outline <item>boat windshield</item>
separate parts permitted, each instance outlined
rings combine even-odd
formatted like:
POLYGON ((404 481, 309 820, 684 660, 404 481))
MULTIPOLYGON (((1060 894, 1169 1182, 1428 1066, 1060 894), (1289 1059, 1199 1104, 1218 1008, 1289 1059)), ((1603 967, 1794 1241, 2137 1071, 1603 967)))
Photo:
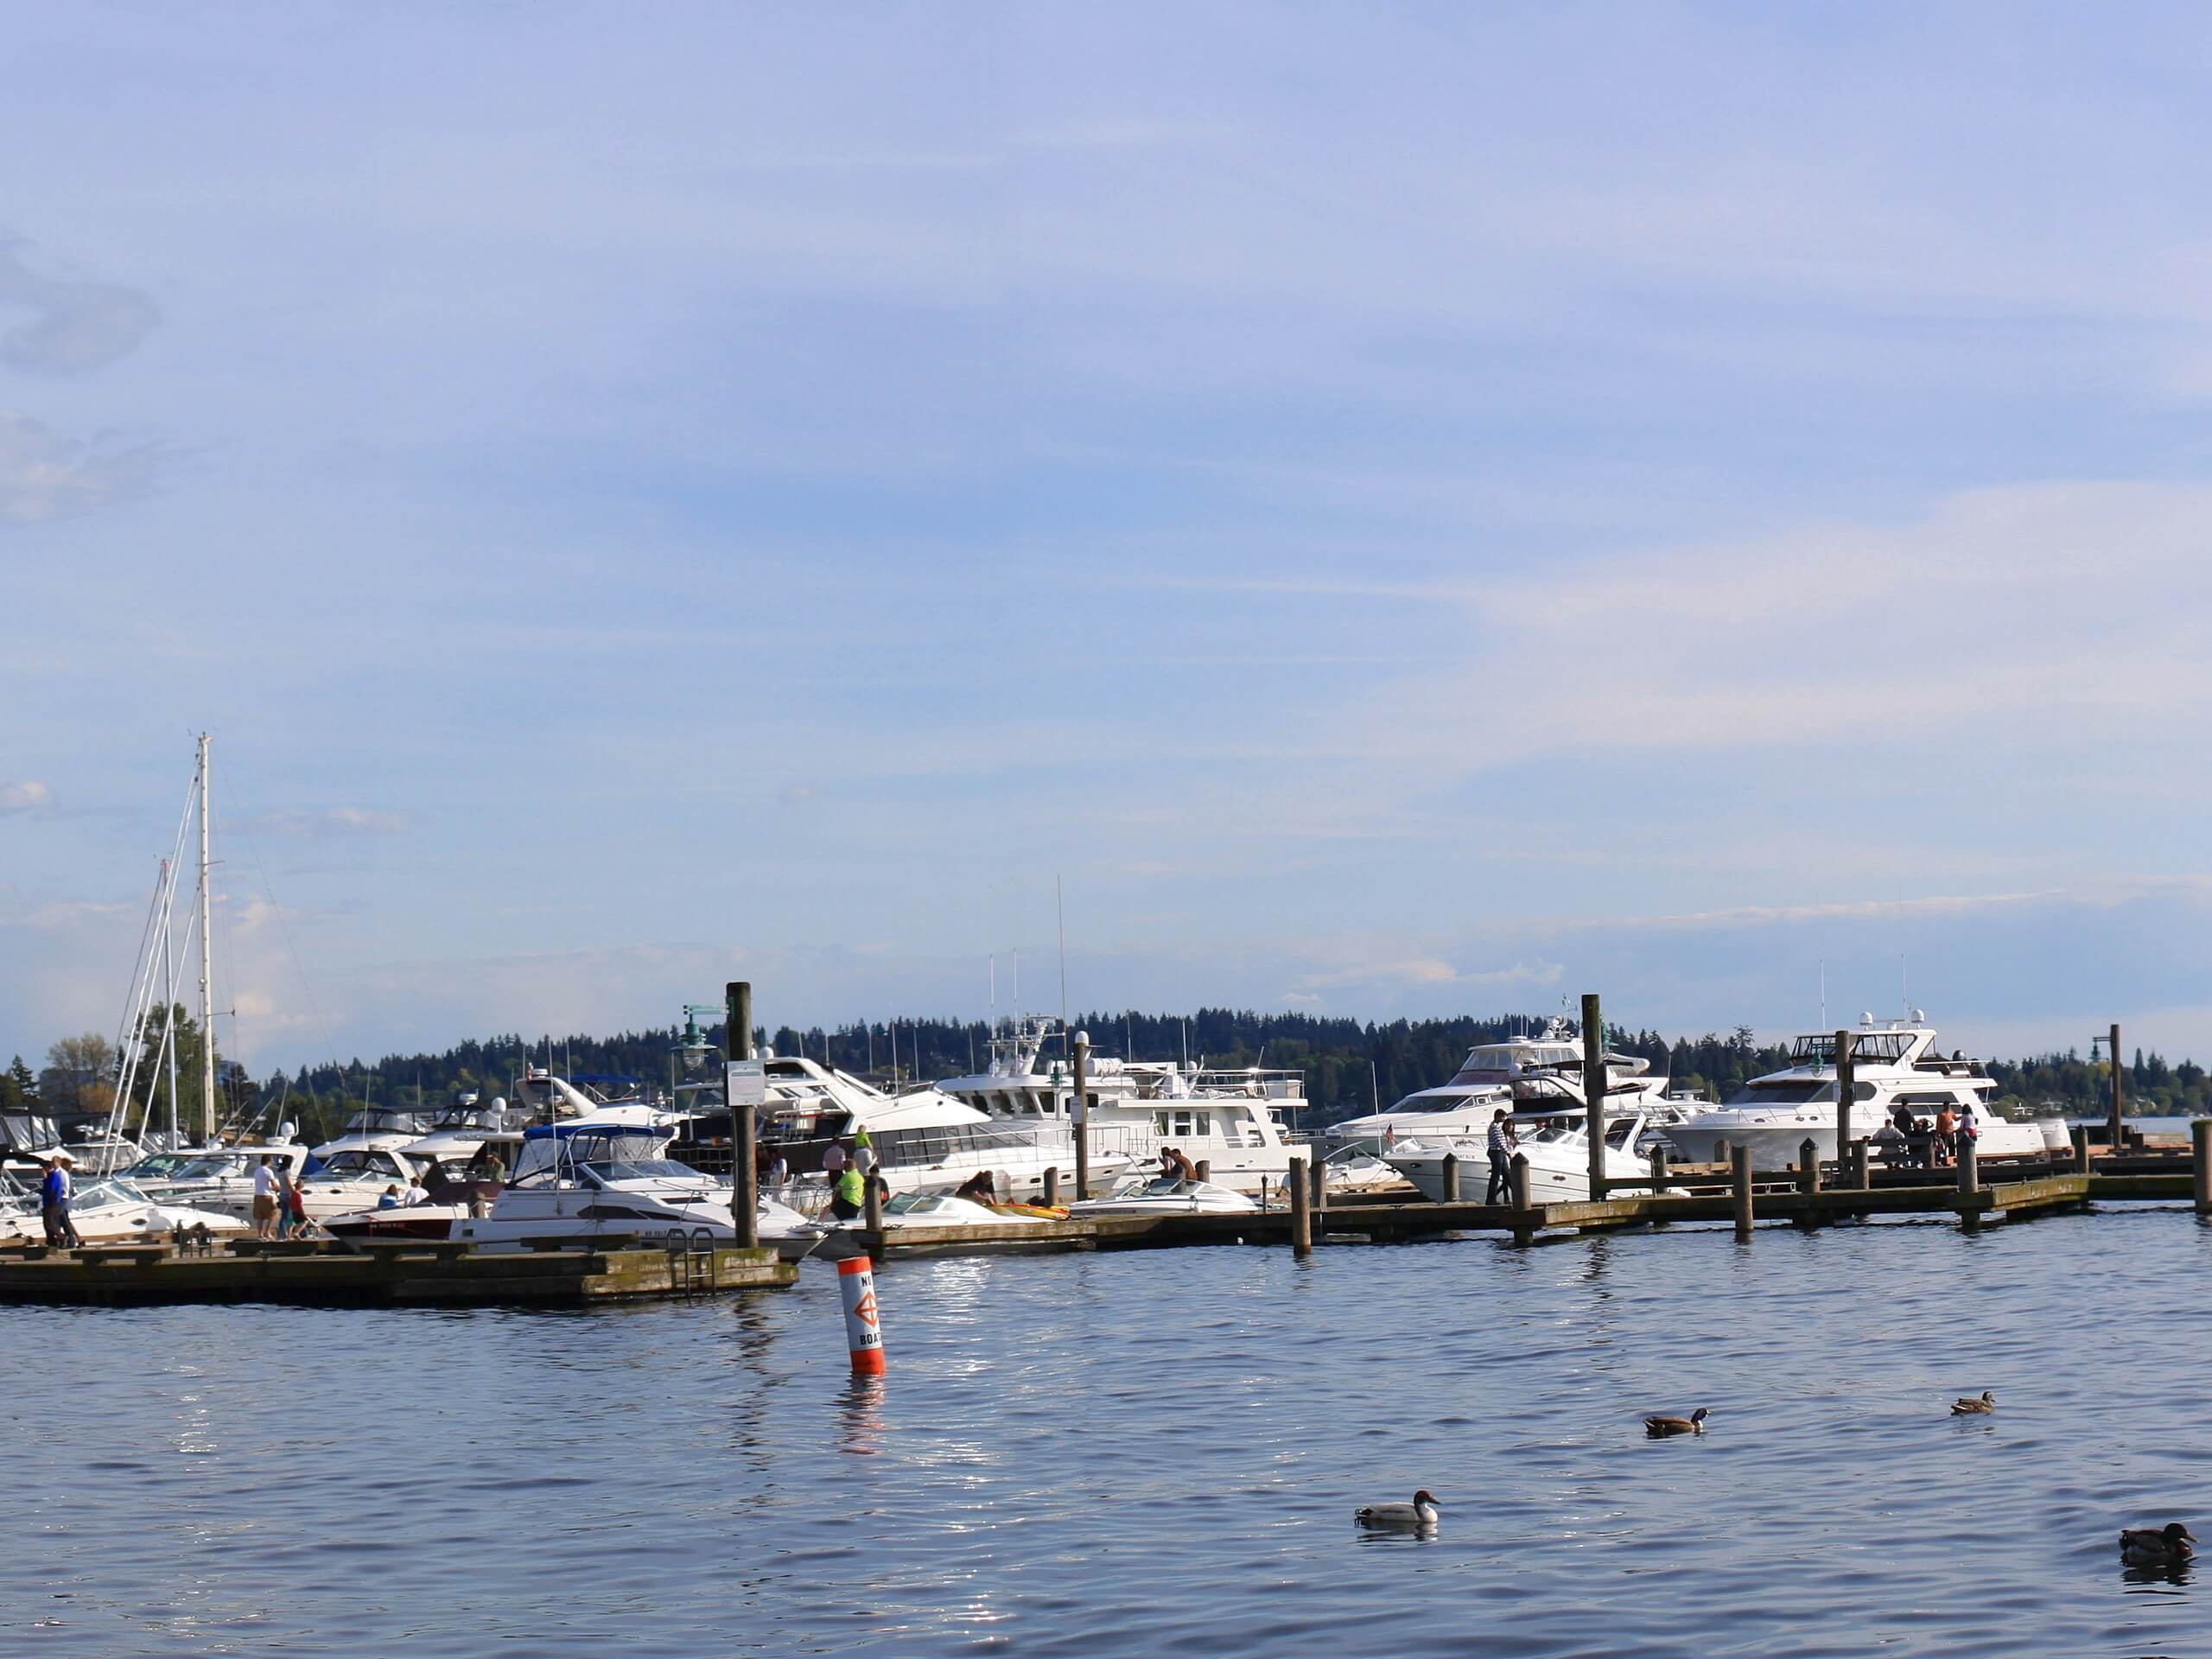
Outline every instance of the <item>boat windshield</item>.
POLYGON ((713 1179, 688 1166, 670 1160, 644 1159, 626 1160, 584 1161, 575 1166, 579 1172, 605 1184, 641 1180, 684 1180, 703 1185, 713 1185, 713 1179))
MULTIPOLYGON (((1899 1061, 1907 1054, 1917 1033, 1911 1031, 1860 1031, 1855 1033, 1852 1051, 1855 1059, 1874 1063, 1899 1061)), ((1835 1046, 1834 1033, 1818 1033, 1797 1037, 1793 1045, 1790 1057, 1793 1065, 1831 1065, 1834 1062, 1835 1046)))
POLYGON ((108 1179, 80 1189, 72 1198, 72 1207, 78 1210, 93 1210, 130 1204, 142 1204, 149 1202, 143 1192, 128 1183, 118 1179, 108 1179))
POLYGON ((409 1173, 388 1153, 353 1148, 336 1153, 314 1173, 314 1179, 328 1181, 341 1181, 371 1179, 404 1182, 410 1179, 409 1173))
POLYGON ((687 1166, 660 1159, 671 1137, 664 1131, 638 1127, 582 1127, 558 1135, 537 1131, 526 1138, 518 1159, 513 1185, 534 1185, 557 1179, 564 1173, 588 1166, 602 1179, 659 1179, 658 1171, 673 1170, 679 1179, 697 1174, 687 1166), (655 1172, 648 1174, 607 1173, 618 1167, 632 1172, 641 1169, 655 1172))
POLYGON ((27 1152, 47 1150, 60 1144, 59 1135, 53 1119, 33 1115, 10 1114, 0 1116, 0 1134, 11 1149, 27 1152))
POLYGON ((353 1134, 380 1134, 409 1133, 419 1135, 424 1132, 425 1125, 420 1115, 385 1108, 367 1108, 356 1112, 347 1119, 346 1132, 353 1134))
MULTIPOLYGON (((243 1154, 226 1154, 199 1157, 179 1162, 173 1168, 173 1178, 183 1181, 219 1179, 244 1174, 251 1155, 243 1154)), ((157 1160, 148 1158, 125 1173, 142 1178, 151 1173, 145 1166, 157 1160)))
POLYGON ((143 1156, 119 1173, 137 1179, 162 1179, 181 1175, 200 1160, 191 1154, 161 1153, 143 1156))

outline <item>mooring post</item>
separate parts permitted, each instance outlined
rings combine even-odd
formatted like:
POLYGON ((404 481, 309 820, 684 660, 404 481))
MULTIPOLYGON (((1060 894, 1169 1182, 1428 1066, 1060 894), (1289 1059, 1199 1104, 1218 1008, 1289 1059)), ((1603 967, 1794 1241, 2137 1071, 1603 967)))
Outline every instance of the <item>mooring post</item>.
POLYGON ((2112 1153, 2116 1157, 2122 1152, 2124 1145, 2122 1077, 2120 1057, 2120 1027, 2116 1021, 2110 1027, 2109 1038, 2110 1078, 2110 1109, 2109 1136, 2112 1153))
POLYGON ((1311 1212, 1309 1191, 1305 1173, 1305 1159, 1294 1157, 1289 1162, 1289 1180, 1291 1205, 1291 1240, 1294 1255, 1300 1258, 1310 1256, 1312 1247, 1311 1212))
POLYGON ((863 1225, 867 1231, 874 1236, 874 1249, 879 1257, 887 1253, 881 1240, 883 1230, 882 1190, 876 1172, 872 1168, 864 1178, 863 1225))
POLYGON ((2088 1125, 2077 1123, 2071 1130, 2077 1173, 2086 1175, 2091 1173, 2092 1168, 2088 1125))
POLYGON ((1974 1142, 1960 1136, 1955 1154, 1961 1222, 1966 1230, 1972 1230, 1978 1227, 1980 1219, 1978 1202, 1978 1155, 1974 1142))
MULTIPOLYGON (((1669 1182, 1668 1159, 1665 1146, 1654 1146, 1649 1155, 1651 1182, 1651 1196, 1656 1198, 1663 1196, 1669 1182)), ((1655 1217, 1652 1224, 1656 1225, 1665 1225, 1664 1217, 1655 1217)))
POLYGON ((1797 1184, 1798 1192, 1804 1202, 1801 1207, 1798 1226, 1809 1230, 1816 1224, 1812 1201, 1819 1190, 1820 1162, 1816 1141, 1808 1137, 1801 1142, 1797 1184))
POLYGON ((1211 1179, 1211 1160, 1198 1160, 1195 1165, 1197 1179, 1201 1182, 1208 1182, 1211 1179))
POLYGON ((1855 1091, 1855 1039, 1851 1030, 1839 1029, 1834 1035, 1834 1063, 1837 1077, 1836 1141, 1840 1180, 1852 1137, 1852 1113, 1855 1091))
POLYGON ((1855 1191, 1864 1192, 1870 1188, 1869 1157, 1870 1150, 1868 1140, 1862 1137, 1853 1140, 1850 1144, 1850 1186, 1855 1191))
POLYGON ((1313 1210, 1318 1213, 1327 1208, 1327 1173, 1325 1158, 1316 1149, 1313 1154, 1310 1168, 1311 1203, 1313 1210))
MULTIPOLYGON (((736 1245, 749 1249, 760 1246, 756 1109, 753 1103, 731 1101, 732 1184, 732 1217, 736 1245)), ((729 982, 726 983, 725 1049, 728 1060, 750 1060, 753 1058, 751 988, 749 982, 729 982)))
POLYGON ((1535 1229, 1529 1224, 1533 1208, 1530 1167, 1525 1154, 1516 1152, 1510 1167, 1510 1197, 1515 1215, 1514 1235, 1516 1245, 1527 1245, 1532 1241, 1535 1229))
POLYGON ((1444 1156, 1441 1166, 1440 1201, 1446 1204, 1455 1204, 1460 1201, 1460 1176, 1459 1161, 1455 1153, 1447 1151, 1444 1156))
POLYGON ((1074 1143, 1076 1198, 1084 1200, 1090 1196, 1088 1131, 1087 1077, 1090 1046, 1087 1032, 1076 1033, 1071 1051, 1071 1077, 1073 1091, 1071 1097, 1069 1113, 1074 1143))
POLYGON ((1736 1146, 1730 1148, 1734 1207, 1734 1230, 1738 1240, 1749 1240, 1751 1236, 1754 1216, 1752 1192, 1752 1149, 1748 1146, 1736 1146))
POLYGON ((1588 1144, 1588 1197, 1592 1201, 1602 1201, 1605 1196, 1605 1103, 1607 1081, 1600 998, 1597 993, 1586 993, 1581 999, 1583 1050, 1583 1087, 1586 1101, 1586 1124, 1588 1144))
POLYGON ((2193 1191, 2195 1212, 2201 1217, 2212 1216, 2212 1119, 2198 1118, 2191 1122, 2193 1170, 2193 1191))
POLYGON ((1051 1207, 1057 1205, 1059 1173, 1057 1166, 1049 1166, 1043 1172, 1042 1183, 1042 1202, 1045 1206, 1051 1207))

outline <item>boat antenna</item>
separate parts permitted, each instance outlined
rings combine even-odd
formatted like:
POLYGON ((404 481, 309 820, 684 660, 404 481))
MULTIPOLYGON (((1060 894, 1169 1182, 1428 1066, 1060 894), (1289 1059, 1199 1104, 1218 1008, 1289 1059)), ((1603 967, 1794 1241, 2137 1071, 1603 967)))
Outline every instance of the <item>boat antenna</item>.
POLYGON ((1901 1001, 1905 1017, 1910 1020, 1911 1007, 1906 968, 1906 955, 1900 951, 1900 987, 1901 1001))
POLYGON ((1061 1038, 1064 1053, 1069 1053, 1069 1034, 1065 963, 1065 914, 1061 878, 1056 874, 1055 881, 1056 914, 1058 927, 1058 961, 1062 1014, 1061 1038))
POLYGON ((1820 1017, 1818 1029, 1827 1030, 1826 1001, 1825 996, 1825 961, 1821 959, 1819 965, 1820 1005, 1820 1017))

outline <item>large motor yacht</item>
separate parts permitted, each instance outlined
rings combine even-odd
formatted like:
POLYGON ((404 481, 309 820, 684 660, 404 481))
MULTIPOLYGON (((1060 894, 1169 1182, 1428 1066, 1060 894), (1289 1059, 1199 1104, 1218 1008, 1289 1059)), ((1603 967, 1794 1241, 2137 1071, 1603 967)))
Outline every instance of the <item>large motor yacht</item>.
MULTIPOLYGON (((557 1238, 585 1243, 621 1235, 654 1243, 675 1235, 728 1244, 735 1238, 730 1183, 665 1157, 673 1128, 666 1116, 642 1105, 609 1107, 590 1117, 566 1120, 526 1131, 513 1174, 483 1217, 456 1217, 449 1236, 486 1249, 521 1249, 531 1240, 557 1238)), ((760 1242, 793 1261, 821 1247, 829 1255, 837 1254, 837 1239, 779 1201, 763 1194, 758 1210, 760 1242)))
MULTIPOLYGON (((823 1154, 834 1141, 853 1154, 864 1130, 877 1168, 891 1192, 950 1193, 977 1173, 990 1172, 1006 1197, 1022 1200, 1042 1194, 1046 1170, 1055 1167, 1071 1195, 1076 1173, 1073 1141, 1066 1124, 1001 1122, 948 1093, 927 1085, 892 1096, 848 1073, 805 1058, 770 1056, 763 1061, 766 1098, 756 1122, 762 1166, 780 1156, 790 1168, 802 1205, 822 1194, 823 1154)), ((1127 1155, 1095 1147, 1090 1173, 1094 1186, 1109 1185, 1130 1166, 1127 1155)), ((704 1113, 694 1129, 728 1135, 727 1108, 704 1113)))
MULTIPOLYGON (((1975 1109, 1978 1157, 2030 1156, 2067 1147, 2064 1124, 2015 1123, 1996 1116, 1989 1105, 1998 1085, 1972 1060, 1955 1052, 1948 1058, 1935 1048, 1936 1033, 1917 1008, 1906 1020, 1877 1023, 1871 1014, 1863 1015, 1853 1040, 1853 1100, 1852 1129, 1854 1137, 1872 1137, 1900 1110, 1924 1122, 1943 1109, 1975 1109)), ((1776 1170, 1797 1162, 1802 1141, 1811 1140, 1822 1160, 1837 1157, 1837 1079, 1834 1033, 1815 1033, 1796 1039, 1788 1067, 1752 1079, 1725 1105, 1697 1112, 1665 1129, 1666 1139, 1688 1161, 1714 1161, 1721 1144, 1751 1147, 1754 1168, 1776 1170)))
MULTIPOLYGON (((1095 1186, 1107 1167, 1154 1165, 1164 1148, 1173 1147, 1195 1163, 1207 1163, 1211 1182, 1244 1193, 1280 1188, 1293 1156, 1306 1157, 1306 1147, 1291 1139, 1283 1118, 1305 1108, 1301 1074, 1294 1070, 1205 1067, 1095 1056, 1088 1063, 1084 1106, 1095 1186)), ((1055 1135, 1071 1147, 1075 1106, 1072 1078, 1065 1064, 1042 1058, 1055 1030, 1052 1021, 1033 1017, 1018 1022, 992 1041, 992 1060, 987 1071, 942 1081, 938 1089, 987 1115, 995 1124, 1033 1135, 1055 1135)))
MULTIPOLYGON (((1535 1204, 1583 1202, 1590 1198, 1588 1135, 1578 1103, 1573 1110, 1525 1103, 1510 1120, 1530 1171, 1530 1198, 1535 1204)), ((1482 1135, 1433 1135, 1402 1136, 1384 1160, 1433 1202, 1444 1198, 1444 1159, 1448 1154, 1457 1158, 1460 1200, 1472 1203, 1484 1197, 1489 1174, 1486 1118, 1482 1135)), ((1633 1182, 1649 1179, 1645 1151, 1664 1128, 1652 1108, 1637 1103, 1618 1106, 1610 1096, 1605 1134, 1605 1173, 1608 1182, 1633 1182)))
MULTIPOLYGON (((1554 1016, 1539 1036, 1517 1036, 1471 1047, 1458 1071, 1446 1083, 1405 1095, 1391 1109, 1332 1124, 1320 1133, 1328 1147, 1356 1149, 1382 1157, 1409 1136, 1424 1140, 1484 1135, 1496 1109, 1522 1110, 1552 1103, 1562 1109, 1578 1109, 1581 1100, 1582 1046, 1564 1019, 1554 1016)), ((1667 1079, 1651 1076, 1649 1059, 1610 1050, 1606 1054, 1609 1109, 1651 1109, 1666 1096, 1667 1079)))

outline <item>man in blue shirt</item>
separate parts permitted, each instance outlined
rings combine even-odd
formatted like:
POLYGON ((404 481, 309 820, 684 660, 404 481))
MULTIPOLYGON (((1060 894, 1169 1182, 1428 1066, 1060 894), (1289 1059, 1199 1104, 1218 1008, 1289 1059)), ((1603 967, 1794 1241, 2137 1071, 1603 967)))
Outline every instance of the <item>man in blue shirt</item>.
POLYGON ((50 1248, 77 1247, 83 1243, 69 1215, 70 1178, 67 1166, 71 1160, 66 1153, 58 1152, 49 1156, 47 1173, 41 1182, 41 1218, 47 1242, 50 1248))

